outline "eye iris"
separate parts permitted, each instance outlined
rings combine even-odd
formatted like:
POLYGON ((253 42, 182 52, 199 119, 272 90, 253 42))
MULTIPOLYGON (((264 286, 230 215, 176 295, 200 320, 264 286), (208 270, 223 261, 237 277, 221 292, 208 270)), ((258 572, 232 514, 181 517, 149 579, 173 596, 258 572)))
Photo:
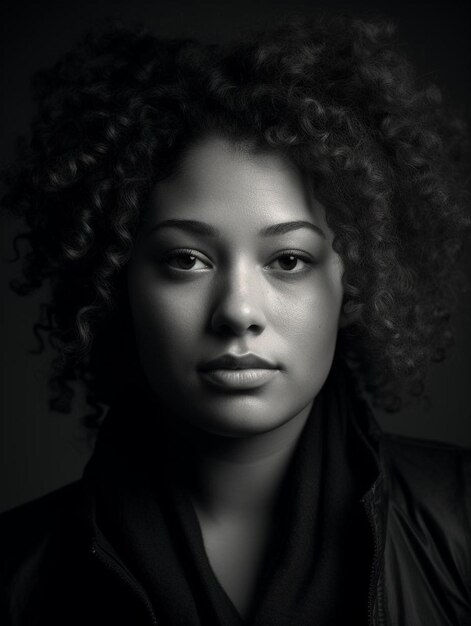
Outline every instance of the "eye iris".
POLYGON ((298 259, 296 256, 292 255, 287 255, 280 257, 279 261, 282 268, 282 269, 286 270, 290 270, 295 268, 297 264, 298 259))
POLYGON ((183 254, 178 256, 176 260, 178 265, 181 269, 191 269, 194 265, 196 261, 196 256, 189 254, 183 254))

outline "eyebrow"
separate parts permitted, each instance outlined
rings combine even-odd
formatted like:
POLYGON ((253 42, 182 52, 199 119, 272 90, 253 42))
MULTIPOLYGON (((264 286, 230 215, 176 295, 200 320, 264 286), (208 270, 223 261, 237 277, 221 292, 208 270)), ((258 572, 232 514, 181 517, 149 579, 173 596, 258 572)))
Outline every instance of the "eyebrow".
MULTIPOLYGON (((194 234, 212 237, 216 237, 220 234, 220 230, 213 226, 204 222, 195 220, 179 219, 169 219, 161 222, 152 227, 149 234, 164 228, 177 228, 194 234)), ((303 220, 296 220, 287 222, 277 223, 263 228, 259 231, 259 235, 263 237, 273 236, 285 234, 289 232, 305 228, 312 230, 326 240, 326 235, 321 228, 310 222, 303 220)))

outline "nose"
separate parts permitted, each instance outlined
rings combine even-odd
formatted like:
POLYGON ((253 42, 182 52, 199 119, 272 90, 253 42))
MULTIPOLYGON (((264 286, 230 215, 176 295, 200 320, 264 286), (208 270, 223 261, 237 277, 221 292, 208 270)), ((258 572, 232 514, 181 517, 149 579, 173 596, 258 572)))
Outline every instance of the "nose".
POLYGON ((219 334, 243 336, 247 333, 258 335, 266 328, 266 319, 264 311, 264 293, 256 274, 256 269, 250 269, 245 266, 241 266, 221 276, 216 300, 212 314, 211 321, 212 330, 219 334))

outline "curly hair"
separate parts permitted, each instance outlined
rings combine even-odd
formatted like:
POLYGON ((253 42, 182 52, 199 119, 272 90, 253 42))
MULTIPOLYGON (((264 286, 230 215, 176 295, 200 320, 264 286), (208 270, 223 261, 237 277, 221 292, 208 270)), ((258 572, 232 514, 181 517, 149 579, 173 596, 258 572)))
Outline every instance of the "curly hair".
POLYGON ((365 21, 341 15, 287 24, 238 43, 206 45, 193 40, 160 40, 145 30, 116 29, 98 36, 89 36, 50 70, 38 73, 33 83, 38 107, 30 144, 25 146, 17 163, 3 176, 8 187, 2 205, 27 220, 29 248, 23 259, 24 281, 13 285, 18 293, 26 293, 49 281, 52 293, 35 327, 39 338, 45 332, 58 352, 51 374, 52 408, 69 411, 74 394, 73 380, 84 383, 92 413, 84 420, 87 426, 97 426, 104 406, 112 403, 121 381, 138 380, 140 373, 131 330, 123 269, 130 258, 143 207, 155 182, 171 174, 185 150, 206 133, 219 133, 236 142, 249 141, 256 149, 280 151, 306 173, 326 208, 328 223, 334 234, 334 248, 344 261, 344 309, 354 321, 339 333, 338 351, 347 359, 377 406, 395 411, 402 400, 420 392, 429 362, 442 358, 452 339, 451 315, 463 283, 458 264, 470 224, 463 173, 465 125, 442 108, 438 88, 420 86, 411 66, 403 57, 394 38, 395 26, 387 21, 365 21))

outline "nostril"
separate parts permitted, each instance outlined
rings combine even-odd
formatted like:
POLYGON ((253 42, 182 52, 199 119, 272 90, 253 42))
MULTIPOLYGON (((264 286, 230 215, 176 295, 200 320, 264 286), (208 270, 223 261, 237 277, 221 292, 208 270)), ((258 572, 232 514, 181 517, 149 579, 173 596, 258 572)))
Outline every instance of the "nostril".
POLYGON ((246 324, 238 322, 234 320, 230 322, 225 321, 225 322, 218 323, 218 321, 213 319, 212 326, 213 331, 215 331, 225 336, 229 336, 233 335, 240 336, 246 333, 250 332, 256 334, 258 334, 263 331, 264 325, 254 324, 246 324))

